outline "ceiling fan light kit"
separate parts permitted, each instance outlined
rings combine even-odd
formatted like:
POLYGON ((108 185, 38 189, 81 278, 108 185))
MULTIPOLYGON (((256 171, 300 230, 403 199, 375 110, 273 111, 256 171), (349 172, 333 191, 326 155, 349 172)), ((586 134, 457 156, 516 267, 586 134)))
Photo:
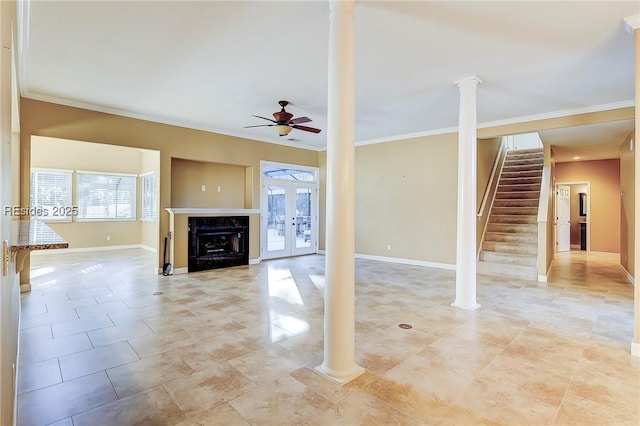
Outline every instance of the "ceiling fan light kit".
POLYGON ((286 125, 275 125, 275 128, 279 135, 280 136, 285 136, 289 134, 292 129, 290 126, 286 125))
POLYGON ((303 117, 293 118, 293 114, 286 111, 285 108, 289 103, 288 101, 282 100, 278 102, 282 109, 273 113, 274 119, 256 115, 254 117, 266 120, 275 124, 271 124, 245 126, 245 128, 260 127, 274 127, 279 136, 286 136, 294 129, 315 133, 319 133, 322 131, 316 128, 298 125, 298 124, 311 122, 312 120, 307 117, 303 117))

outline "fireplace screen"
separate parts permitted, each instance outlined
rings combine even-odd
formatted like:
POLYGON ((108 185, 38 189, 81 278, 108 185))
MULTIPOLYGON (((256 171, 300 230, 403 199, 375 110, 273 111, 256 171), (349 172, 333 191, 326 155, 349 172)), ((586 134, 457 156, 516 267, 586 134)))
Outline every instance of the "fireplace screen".
POLYGON ((242 216, 232 217, 189 217, 189 257, 188 268, 190 272, 233 266, 248 265, 248 217, 242 216))
POLYGON ((217 256, 235 254, 241 253, 242 247, 241 243, 243 238, 243 232, 210 232, 204 231, 196 234, 197 244, 197 257, 217 256))

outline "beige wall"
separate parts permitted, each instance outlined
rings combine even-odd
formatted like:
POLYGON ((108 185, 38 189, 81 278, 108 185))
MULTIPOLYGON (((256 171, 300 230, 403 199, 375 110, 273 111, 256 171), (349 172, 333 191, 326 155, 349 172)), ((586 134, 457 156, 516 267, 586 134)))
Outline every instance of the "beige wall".
POLYGON ((602 252, 620 253, 620 162, 617 158, 609 160, 583 161, 556 163, 555 172, 555 180, 557 184, 576 182, 590 182, 590 217, 588 217, 588 225, 590 229, 590 250, 602 252))
MULTIPOLYGON (((31 142, 31 167, 36 168, 43 168, 131 174, 139 174, 147 172, 157 172, 159 165, 159 152, 95 143, 47 137, 33 136, 31 142)), ((157 250, 158 240, 157 236, 158 230, 157 222, 127 221, 101 221, 79 222, 48 222, 50 226, 68 242, 70 248, 82 248, 133 245, 142 245, 153 250, 157 250)), ((141 212, 141 191, 137 190, 137 206, 138 218, 141 212)), ((76 196, 74 192, 72 205, 77 205, 76 196)))
POLYGON ((231 208, 240 209, 245 208, 245 167, 239 166, 208 162, 185 160, 173 158, 171 164, 171 186, 179 190, 172 191, 171 198, 172 207, 201 208, 231 208), (201 191, 204 184, 206 191, 201 191))
MULTIPOLYGON (((245 202, 246 207, 260 208, 260 174, 260 160, 266 160, 317 167, 319 155, 316 151, 266 143, 136 119, 22 98, 21 103, 22 132, 21 137, 21 203, 28 203, 29 189, 28 181, 31 152, 31 136, 35 135, 139 148, 160 151, 160 214, 159 231, 156 236, 157 247, 162 248, 163 240, 169 229, 168 214, 164 209, 171 206, 172 192, 181 188, 171 188, 171 158, 240 166, 253 169, 251 190, 245 202)), ((259 226, 253 226, 250 230, 250 253, 259 253, 259 226)), ((158 266, 162 267, 162 250, 158 252, 158 266)), ((23 279, 29 279, 27 274, 23 279)))
POLYGON ((478 214, 482 213, 478 218, 476 226, 476 250, 479 251, 482 243, 487 222, 490 216, 491 201, 495 194, 499 179, 499 169, 493 177, 493 181, 490 181, 494 165, 499 155, 500 157, 497 166, 500 169, 506 156, 506 148, 501 151, 502 141, 501 137, 485 139, 479 139, 477 147, 477 198, 478 214), (484 208, 481 213, 482 203, 485 196, 487 197, 484 208))
POLYGON ((115 147, 111 145, 64 139, 34 136, 31 141, 31 166, 37 168, 46 168, 131 174, 141 173, 142 153, 139 149, 124 147, 115 147))
MULTIPOLYGON (((140 222, 140 244, 145 248, 152 251, 158 251, 159 220, 157 218, 154 221, 144 220, 140 222)), ((159 177, 160 153, 156 150, 141 150, 142 155, 141 164, 141 173, 143 174, 152 172, 159 177)), ((138 209, 139 217, 141 217, 141 211, 142 203, 138 202, 138 209)), ((158 200, 159 188, 156 188, 156 200, 158 200)), ((143 194, 141 190, 139 194, 143 194)), ((160 215, 160 210, 157 215, 160 215)))
POLYGON ((448 264, 454 264, 456 255, 457 153, 457 134, 450 134, 356 147, 355 171, 356 187, 356 253, 390 257, 448 264), (391 245, 391 250, 387 250, 387 245, 391 245))
MULTIPOLYGON (((448 264, 455 264, 455 238, 457 194, 457 133, 451 133, 380 144, 357 146, 355 150, 356 196, 356 253, 448 264), (392 249, 386 250, 389 243, 392 249)), ((480 129, 477 134, 482 138, 498 138, 504 135, 524 133, 540 130, 633 118, 634 108, 621 109, 480 129)), ((542 241, 543 253, 540 257, 539 274, 546 274, 552 262, 555 245, 553 230, 553 202, 544 214, 546 218, 541 235, 550 237, 542 241)), ((480 176, 490 173, 489 167, 493 166, 489 147, 478 145, 478 199, 481 199, 480 190, 484 185, 480 176)), ((324 211, 326 204, 326 153, 322 152, 319 159, 320 175, 320 212, 324 211)), ((545 164, 553 177, 555 166, 550 148, 545 147, 545 164)), ((320 216, 319 247, 324 251, 324 217, 320 216)))
POLYGON ((480 207, 482 201, 489 182, 495 161, 500 149, 502 141, 502 137, 493 137, 495 138, 482 139, 478 139, 477 146, 477 206, 480 207))
MULTIPOLYGON (((357 183, 356 206, 356 248, 359 253, 451 264, 455 263, 455 238, 457 135, 453 133, 373 145, 356 147, 356 175, 357 183), (383 177, 387 178, 379 194, 374 195, 374 181, 383 177), (408 191, 422 196, 406 198, 394 208, 389 205, 390 201, 398 202, 408 191), (388 225, 380 232, 380 223, 388 225), (390 243, 393 250, 385 250, 390 243)), ((320 212, 325 210, 326 154, 182 128, 46 103, 27 99, 22 99, 23 143, 27 135, 33 134, 160 150, 161 175, 161 220, 157 239, 159 248, 168 229, 168 214, 163 211, 171 202, 171 162, 173 158, 245 167, 251 183, 245 182, 245 208, 260 208, 260 159, 320 167, 320 212)), ((479 137, 488 138, 537 130, 633 118, 634 108, 621 109, 489 128, 479 129, 479 137)), ((259 252, 259 229, 251 228, 251 253, 259 252)), ((319 248, 324 249, 324 215, 320 215, 319 248)), ((21 145, 22 157, 30 157, 29 141, 21 145)), ((22 185, 23 198, 28 188, 22 185)))
POLYGON ((635 225, 634 204, 635 200, 634 183, 634 152, 630 148, 630 144, 634 134, 633 131, 626 139, 620 148, 620 188, 621 192, 620 205, 621 214, 620 219, 621 232, 620 237, 620 264, 633 276, 634 274, 634 235, 635 225))
POLYGON ((554 216, 553 197, 554 192, 553 188, 554 184, 555 162, 552 149, 550 145, 543 145, 543 166, 541 187, 540 202, 538 212, 538 244, 537 271, 539 280, 546 281, 552 263, 555 250, 554 216))

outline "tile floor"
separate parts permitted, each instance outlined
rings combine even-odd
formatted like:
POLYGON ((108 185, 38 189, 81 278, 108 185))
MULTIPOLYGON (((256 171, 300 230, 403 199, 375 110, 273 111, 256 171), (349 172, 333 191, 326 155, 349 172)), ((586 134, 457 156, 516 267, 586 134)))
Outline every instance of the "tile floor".
POLYGON ((628 355, 633 323, 633 290, 617 262, 617 256, 571 253, 556 257, 549 284, 478 276, 478 298, 481 308, 472 312, 451 307, 455 289, 454 271, 357 260, 357 361, 367 373, 342 388, 317 375, 312 368, 322 363, 324 257, 314 256, 268 261, 257 265, 167 277, 152 274, 157 255, 140 250, 32 256, 32 293, 23 295, 20 346, 18 425, 387 425, 426 425, 437 424, 474 425, 637 425, 639 421, 639 360, 628 355), (411 330, 399 329, 399 322, 414 325, 411 330))

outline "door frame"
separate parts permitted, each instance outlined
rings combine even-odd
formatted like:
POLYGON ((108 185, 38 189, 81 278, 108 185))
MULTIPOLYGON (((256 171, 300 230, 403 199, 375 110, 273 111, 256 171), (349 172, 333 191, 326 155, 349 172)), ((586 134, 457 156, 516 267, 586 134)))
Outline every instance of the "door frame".
MULTIPOLYGON (((318 253, 319 239, 319 168, 316 167, 262 160, 260 162, 260 194, 261 206, 260 235, 260 251, 261 259, 271 259, 318 253), (315 230, 311 235, 310 247, 306 250, 296 249, 294 245, 283 255, 269 256, 266 245, 268 244, 267 233, 268 225, 267 221, 268 217, 268 205, 266 201, 265 190, 265 186, 271 184, 281 184, 285 186, 289 185, 294 191, 297 186, 306 186, 311 187, 313 191, 311 229, 315 230), (270 177, 265 177, 264 171, 267 166, 301 171, 310 173, 314 176, 314 181, 298 181, 290 179, 281 179, 270 177)), ((294 236, 291 241, 295 240, 294 236)))
POLYGON ((554 253, 557 253, 558 232, 557 219, 557 204, 558 186, 563 186, 586 185, 586 218, 585 223, 587 224, 586 247, 586 253, 589 253, 591 249, 591 245, 590 241, 591 231, 590 221, 591 215, 590 207, 591 203, 590 188, 590 181, 559 181, 554 184, 553 202, 554 206, 554 236, 555 240, 554 249, 554 253))

